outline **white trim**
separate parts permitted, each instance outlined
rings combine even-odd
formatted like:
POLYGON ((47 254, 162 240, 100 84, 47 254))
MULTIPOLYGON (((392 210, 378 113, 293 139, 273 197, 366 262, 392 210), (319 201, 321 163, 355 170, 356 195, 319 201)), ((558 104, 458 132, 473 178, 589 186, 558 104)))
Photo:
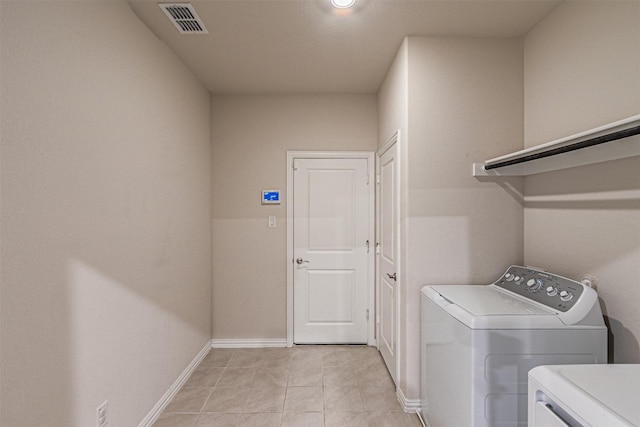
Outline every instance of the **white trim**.
POLYGON ((376 153, 378 157, 380 157, 388 151, 394 144, 399 143, 401 130, 399 128, 395 133, 376 153))
POLYGON ((211 341, 208 341, 199 353, 195 357, 187 367, 170 387, 147 415, 140 423, 137 427, 151 427, 155 422, 159 416, 174 397, 211 349, 211 341))
POLYGON ((401 388, 397 387, 396 390, 396 396, 404 411, 410 413, 418 413, 421 407, 421 403, 420 399, 408 399, 404 394, 401 388))
MULTIPOLYGON (((388 150, 397 145, 397 156, 396 160, 398 170, 396 188, 398 202, 397 211, 398 219, 396 233, 398 240, 398 252, 396 261, 396 265, 399 275, 399 279, 395 287, 395 311, 396 315, 395 324, 395 339, 396 337, 395 350, 395 378, 398 383, 400 382, 401 364, 401 354, 402 352, 400 326, 401 314, 401 291, 403 283, 402 258, 402 247, 401 212, 402 196, 400 192, 402 183, 402 170, 403 158, 401 150, 401 131, 399 128, 395 133, 376 153, 376 175, 379 173, 380 159, 388 150)), ((376 268, 375 274, 376 304, 375 317, 376 315, 376 337, 380 335, 378 320, 380 317, 380 304, 379 300, 380 294, 379 265, 378 259, 379 254, 375 254, 376 268)), ((376 232, 377 239, 381 234, 379 220, 380 214, 378 177, 376 176, 376 232)), ((375 347, 379 350, 379 346, 375 347)))
POLYGON ((291 203, 293 191, 293 182, 294 160, 297 153, 287 151, 287 159, 286 163, 287 175, 287 188, 286 192, 287 198, 286 202, 287 208, 287 222, 286 269, 287 291, 286 295, 287 303, 287 347, 293 346, 293 332, 294 328, 293 305, 293 224, 291 219, 293 218, 293 203, 291 203))
POLYGON ((278 339, 211 339, 211 348, 256 348, 279 347, 287 347, 287 338, 280 338, 278 339))
POLYGON ((289 347, 294 345, 293 303, 293 205, 292 201, 293 189, 293 161, 298 158, 311 159, 315 158, 324 159, 341 159, 365 158, 368 162, 368 170, 370 187, 369 191, 370 205, 369 210, 371 217, 369 223, 369 240, 371 249, 369 255, 369 285, 368 306, 370 315, 368 329, 368 346, 376 346, 376 326, 375 317, 371 315, 375 310, 375 245, 371 243, 375 241, 375 153, 367 151, 287 151, 287 203, 287 312, 287 338, 286 343, 289 347))

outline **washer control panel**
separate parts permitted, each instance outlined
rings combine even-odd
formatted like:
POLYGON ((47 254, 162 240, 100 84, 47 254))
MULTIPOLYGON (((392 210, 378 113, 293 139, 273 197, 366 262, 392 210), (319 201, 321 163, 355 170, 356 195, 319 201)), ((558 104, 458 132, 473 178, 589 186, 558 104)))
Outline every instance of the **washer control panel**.
POLYGON ((585 286, 581 283, 559 276, 529 267, 515 266, 511 266, 494 285, 502 288, 545 305, 558 311, 565 312, 571 309, 582 294, 585 286))

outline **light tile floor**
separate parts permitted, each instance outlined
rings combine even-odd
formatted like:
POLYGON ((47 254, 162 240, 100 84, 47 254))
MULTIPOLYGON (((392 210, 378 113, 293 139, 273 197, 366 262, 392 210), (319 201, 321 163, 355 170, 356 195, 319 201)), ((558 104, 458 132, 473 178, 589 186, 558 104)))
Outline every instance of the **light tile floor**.
POLYGON ((422 427, 417 415, 404 413, 395 395, 395 387, 377 349, 364 346, 297 346, 292 348, 243 349, 212 349, 159 417, 153 427, 238 427, 242 426, 261 427, 362 427, 366 426, 389 427, 422 427))

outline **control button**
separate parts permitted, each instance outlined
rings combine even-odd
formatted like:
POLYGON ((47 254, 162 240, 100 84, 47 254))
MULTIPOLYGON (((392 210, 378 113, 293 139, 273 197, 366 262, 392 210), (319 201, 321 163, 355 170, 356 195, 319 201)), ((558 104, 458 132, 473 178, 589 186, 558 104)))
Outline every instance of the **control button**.
POLYGON ((565 290, 564 290, 560 292, 560 297, 562 301, 569 301, 573 298, 573 294, 572 293, 565 290))
POLYGON ((555 296, 559 293, 558 292, 557 288, 553 287, 554 286, 550 286, 546 288, 546 292, 548 296, 555 296))
POLYGON ((515 276, 511 273, 507 273, 505 276, 505 279, 508 281, 513 281, 514 277, 515 276))
POLYGON ((520 285, 521 284, 524 282, 524 278, 523 278, 519 276, 515 276, 515 280, 516 284, 520 285))

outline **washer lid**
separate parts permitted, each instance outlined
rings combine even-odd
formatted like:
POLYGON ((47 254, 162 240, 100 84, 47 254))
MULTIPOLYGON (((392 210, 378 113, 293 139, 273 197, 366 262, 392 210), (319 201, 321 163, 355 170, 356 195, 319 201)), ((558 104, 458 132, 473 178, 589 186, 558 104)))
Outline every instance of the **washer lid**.
POLYGON ((423 294, 456 319, 472 329, 558 329, 567 327, 553 310, 521 298, 509 292, 492 285, 485 286, 469 285, 444 285, 440 286, 425 286, 422 290, 423 294))
POLYGON ((462 308, 475 316, 504 315, 550 315, 555 314, 555 312, 519 298, 507 292, 499 290, 495 287, 489 286, 461 285, 447 285, 443 286, 432 286, 433 289, 446 299, 462 308))

